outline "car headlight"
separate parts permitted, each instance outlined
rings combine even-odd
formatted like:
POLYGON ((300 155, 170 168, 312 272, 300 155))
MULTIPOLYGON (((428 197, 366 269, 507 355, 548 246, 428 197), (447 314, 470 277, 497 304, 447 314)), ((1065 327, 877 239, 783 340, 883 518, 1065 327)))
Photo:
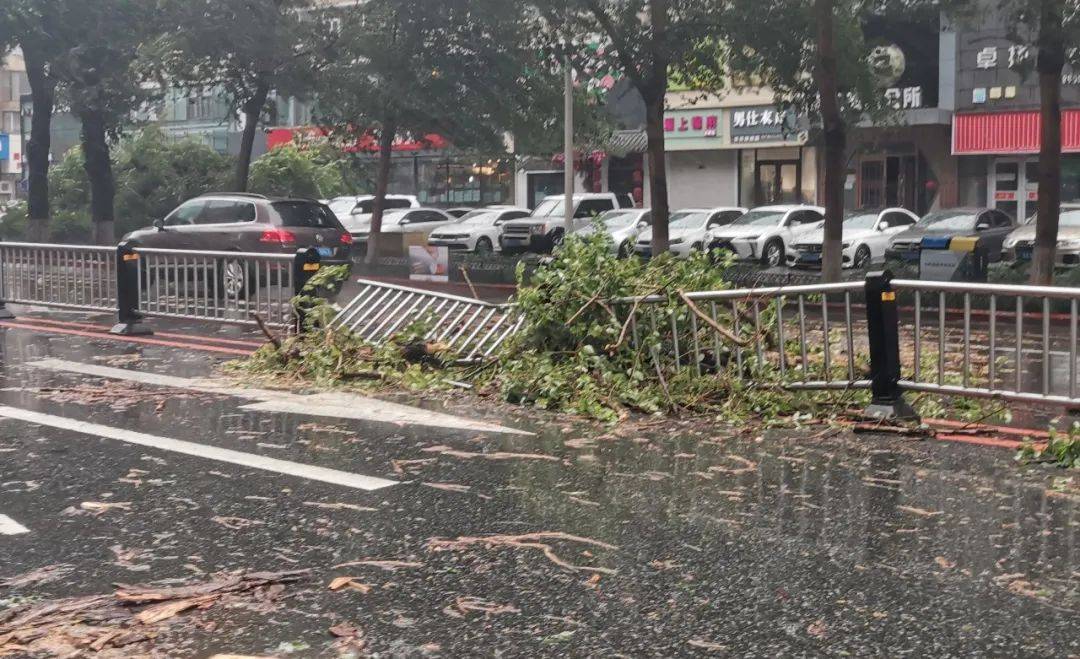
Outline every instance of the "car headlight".
POLYGON ((851 244, 850 242, 846 242, 842 243, 842 249, 846 250, 846 249, 850 248, 851 244))
POLYGON ((676 238, 669 240, 669 245, 677 245, 681 244, 685 242, 685 238, 679 237, 680 238, 676 238))
POLYGON ((1004 249, 1009 249, 1015 247, 1016 243, 1019 242, 1015 239, 1007 239, 1003 244, 1004 249))
POLYGON ((1080 248, 1080 239, 1068 239, 1064 240, 1060 240, 1056 243, 1058 248, 1065 248, 1067 249, 1080 248))
POLYGON ((538 224, 536 225, 531 225, 530 230, 533 233, 546 233, 547 228, 546 224, 538 224))

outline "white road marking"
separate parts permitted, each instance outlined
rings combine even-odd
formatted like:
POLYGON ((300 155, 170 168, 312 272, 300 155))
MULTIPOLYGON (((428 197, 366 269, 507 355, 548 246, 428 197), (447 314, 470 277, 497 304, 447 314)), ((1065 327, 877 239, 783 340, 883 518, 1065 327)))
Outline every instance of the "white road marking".
POLYGON ((29 533, 29 529, 15 521, 15 520, 6 515, 0 514, 0 535, 16 535, 29 533))
POLYGON ((240 408, 246 410, 287 413, 342 419, 364 420, 505 434, 534 435, 530 432, 469 419, 458 416, 348 393, 326 393, 310 395, 301 395, 280 391, 224 385, 214 380, 202 378, 186 378, 56 359, 46 359, 26 363, 30 366, 57 371, 83 374, 98 377, 125 380, 153 386, 176 388, 235 397, 256 402, 240 408))
POLYGON ((162 450, 286 475, 364 490, 375 490, 395 485, 396 481, 362 475, 196 443, 152 435, 119 428, 7 406, 0 406, 0 416, 36 424, 125 442, 149 448, 162 450))

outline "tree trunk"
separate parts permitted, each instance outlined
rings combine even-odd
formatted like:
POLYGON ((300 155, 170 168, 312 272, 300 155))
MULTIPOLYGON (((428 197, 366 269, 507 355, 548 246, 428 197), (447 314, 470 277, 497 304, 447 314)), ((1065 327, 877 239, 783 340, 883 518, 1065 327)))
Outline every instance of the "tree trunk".
POLYGON ((652 255, 665 254, 669 248, 669 203, 666 173, 666 154, 665 135, 663 127, 666 95, 668 87, 669 49, 667 41, 668 11, 668 0, 649 0, 649 20, 652 30, 650 49, 651 62, 647 78, 646 89, 639 89, 646 102, 646 129, 648 144, 648 160, 650 179, 650 197, 652 220, 652 255))
POLYGON ((838 84, 838 69, 835 49, 834 28, 834 0, 815 0, 814 10, 817 32, 817 45, 818 57, 814 72, 814 80, 818 89, 824 141, 824 187, 825 217, 822 262, 822 281, 835 282, 841 279, 842 263, 843 184, 846 173, 846 127, 840 111, 838 84))
POLYGON ((1040 151, 1036 234, 1029 282, 1034 285, 1049 285, 1053 283, 1059 220, 1061 189, 1061 82, 1065 56, 1065 46, 1062 32, 1063 16, 1063 4, 1061 0, 1041 0, 1039 46, 1036 64, 1040 85, 1041 117, 1040 151))
POLYGON ((102 245, 115 244, 115 213, 114 208, 115 186, 111 164, 106 125, 103 114, 96 110, 87 110, 79 113, 82 125, 82 145, 84 153, 84 166, 90 186, 92 231, 91 239, 94 244, 102 245))
POLYGON ((393 122, 384 122, 379 142, 379 156, 375 195, 373 202, 372 215, 365 259, 365 263, 373 263, 379 248, 386 195, 388 190, 393 144, 395 139, 396 127, 393 122))
POLYGON ((266 104, 269 93, 269 84, 260 78, 256 86, 254 94, 243 106, 242 110, 245 121, 240 149, 237 159, 234 182, 234 191, 239 192, 247 192, 249 175, 255 138, 261 117, 266 104))
POLYGON ((47 74, 44 59, 34 45, 24 46, 23 50, 32 99, 32 113, 30 134, 26 149, 29 184, 28 199, 28 239, 34 242, 47 242, 49 235, 49 220, 50 216, 48 171, 51 146, 51 121, 54 108, 55 83, 47 74))
POLYGON ((650 203, 652 219, 652 238, 651 249, 653 255, 659 255, 667 252, 669 248, 669 210, 668 189, 666 177, 666 150, 663 126, 665 97, 661 95, 657 98, 648 99, 646 106, 646 130, 648 141, 648 163, 650 183, 650 203))

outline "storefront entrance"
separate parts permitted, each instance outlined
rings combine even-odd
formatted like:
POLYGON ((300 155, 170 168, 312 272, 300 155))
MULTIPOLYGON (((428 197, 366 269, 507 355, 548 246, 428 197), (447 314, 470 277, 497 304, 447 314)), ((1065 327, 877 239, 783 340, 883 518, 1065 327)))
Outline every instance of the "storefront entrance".
POLYGON ((1035 212, 1038 198, 1038 180, 1039 174, 1037 161, 1023 158, 1000 158, 994 160, 989 174, 988 191, 991 205, 1021 222, 1035 212))
POLYGON ((755 205, 788 204, 800 202, 800 161, 760 161, 756 163, 755 205))

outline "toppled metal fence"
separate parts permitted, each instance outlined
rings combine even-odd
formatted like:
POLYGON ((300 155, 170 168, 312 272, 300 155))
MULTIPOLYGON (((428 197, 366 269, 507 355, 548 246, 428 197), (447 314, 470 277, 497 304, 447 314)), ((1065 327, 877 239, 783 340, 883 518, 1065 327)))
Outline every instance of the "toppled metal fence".
POLYGON ((406 328, 418 327, 425 340, 444 344, 443 348, 462 363, 474 362, 490 357, 508 337, 519 329, 524 320, 510 304, 495 304, 478 300, 370 280, 360 279, 361 291, 334 317, 331 326, 349 329, 368 342, 381 344, 406 328))

